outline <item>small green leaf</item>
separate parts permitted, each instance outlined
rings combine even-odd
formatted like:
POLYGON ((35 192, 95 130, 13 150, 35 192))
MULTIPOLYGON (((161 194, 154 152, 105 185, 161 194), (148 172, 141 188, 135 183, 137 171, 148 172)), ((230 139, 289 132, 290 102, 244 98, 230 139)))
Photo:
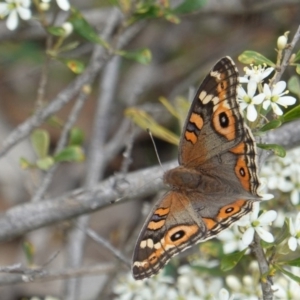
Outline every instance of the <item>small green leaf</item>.
POLYGON ((128 51, 120 50, 116 51, 116 55, 117 54, 124 57, 128 59, 134 60, 142 64, 144 64, 146 65, 150 63, 152 58, 152 56, 151 52, 148 48, 144 48, 134 51, 128 51))
POLYGON ((80 74, 84 71, 85 67, 85 66, 81 61, 73 59, 65 59, 59 58, 58 60, 65 64, 72 72, 76 74, 80 74))
POLYGON ((295 275, 292 273, 286 270, 285 269, 280 267, 281 266, 276 265, 275 268, 280 271, 284 274, 289 277, 295 281, 300 284, 300 277, 295 275))
POLYGON ((239 252, 235 252, 231 254, 229 254, 223 257, 221 261, 221 270, 224 271, 228 271, 235 267, 237 264, 241 259, 244 255, 247 250, 247 249, 244 250, 239 252))
POLYGON ((84 133, 82 129, 75 127, 71 129, 69 137, 69 145, 75 146, 75 145, 79 146, 83 144, 84 140, 84 133))
POLYGON ((299 98, 300 95, 300 83, 299 76, 297 76, 293 75, 288 81, 288 90, 297 95, 298 95, 299 98))
POLYGON ((33 265, 34 261, 35 249, 34 245, 30 242, 26 241, 27 242, 24 242, 22 246, 23 248, 23 250, 25 254, 28 265, 33 265))
POLYGON ((282 116, 280 118, 283 122, 287 122, 295 120, 300 118, 300 105, 299 105, 295 107, 290 110, 282 116))
POLYGON ((49 149, 50 139, 49 134, 47 131, 40 129, 36 129, 31 135, 31 142, 34 149, 34 150, 39 158, 43 158, 47 156, 49 149))
POLYGON ((300 64, 296 64, 296 70, 297 74, 300 74, 300 64))
POLYGON ((283 261, 279 262, 281 263, 284 263, 286 265, 298 267, 300 267, 300 257, 297 258, 292 260, 286 261, 281 262, 283 261))
POLYGON ((19 163, 22 169, 27 169, 33 167, 33 164, 26 159, 27 158, 21 157, 19 161, 19 163))
POLYGON ((177 111, 171 103, 164 97, 159 97, 159 100, 164 106, 175 118, 180 119, 180 117, 177 111))
POLYGON ((136 108, 129 108, 125 110, 125 115, 129 118, 136 124, 140 127, 145 130, 149 129, 153 135, 161 139, 173 144, 178 145, 179 141, 179 137, 167 129, 160 125, 150 116, 144 111, 136 108))
POLYGON ((207 1, 208 0, 185 0, 178 6, 173 10, 174 13, 181 14, 185 14, 194 12, 206 5, 207 1))
POLYGON ((54 162, 53 157, 47 156, 48 157, 41 158, 37 160, 36 164, 38 168, 45 171, 52 167, 54 164, 54 162))
POLYGON ((62 27, 54 26, 49 26, 48 28, 47 26, 47 31, 51 34, 55 36, 59 36, 60 37, 65 35, 65 31, 62 27))
POLYGON ((76 49, 79 45, 80 43, 78 41, 75 41, 71 42, 59 48, 59 51, 60 53, 70 51, 76 49))
POLYGON ((300 60, 300 50, 297 51, 299 52, 297 52, 295 57, 294 62, 296 62, 300 60))
POLYGON ((286 153, 286 151, 282 146, 275 144, 257 144, 258 147, 265 150, 271 150, 275 153, 274 154, 280 157, 285 157, 286 153))
POLYGON ((84 153, 81 147, 77 146, 69 146, 65 148, 57 154, 54 157, 55 162, 82 162, 85 158, 84 153))
POLYGON ((261 54, 257 52, 249 50, 245 51, 238 57, 239 61, 245 64, 250 64, 261 65, 265 64, 272 67, 273 67, 277 66, 271 61, 267 58, 261 54))
POLYGON ((108 43, 99 37, 98 33, 94 30, 92 26, 88 23, 79 10, 78 10, 73 7, 72 7, 70 16, 69 21, 73 26, 75 32, 90 42, 99 44, 103 46, 104 48, 109 49, 110 47, 108 43))
POLYGON ((260 129, 261 132, 265 132, 279 127, 282 125, 282 121, 279 120, 279 119, 275 119, 266 124, 261 128, 260 129))

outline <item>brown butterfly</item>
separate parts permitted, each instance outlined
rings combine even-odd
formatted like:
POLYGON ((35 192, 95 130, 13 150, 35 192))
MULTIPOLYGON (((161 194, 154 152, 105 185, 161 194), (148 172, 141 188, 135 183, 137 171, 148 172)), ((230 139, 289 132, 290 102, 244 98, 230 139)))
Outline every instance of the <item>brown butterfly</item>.
POLYGON ((179 166, 166 172, 164 176, 164 183, 170 186, 170 190, 154 207, 144 224, 136 244, 133 257, 132 271, 135 279, 142 279, 156 274, 169 260, 173 256, 199 242, 212 238, 251 211, 253 203, 261 198, 258 192, 259 185, 256 146, 255 141, 250 130, 245 123, 241 114, 237 97, 237 89, 239 84, 237 68, 231 58, 225 57, 218 61, 206 77, 200 86, 193 101, 184 126, 179 147, 179 166))

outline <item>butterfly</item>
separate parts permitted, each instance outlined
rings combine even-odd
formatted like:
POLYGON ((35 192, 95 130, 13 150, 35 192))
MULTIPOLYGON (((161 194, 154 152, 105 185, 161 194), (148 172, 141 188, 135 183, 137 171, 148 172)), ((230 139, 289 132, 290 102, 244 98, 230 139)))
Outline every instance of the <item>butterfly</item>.
POLYGON ((201 84, 190 107, 180 140, 178 157, 179 166, 166 172, 163 177, 164 183, 170 187, 170 191, 160 200, 156 204, 147 218, 137 240, 133 256, 132 269, 133 277, 137 280, 149 277, 157 273, 172 257, 197 243, 212 238, 245 215, 252 211, 253 203, 261 198, 258 191, 259 185, 256 143, 251 131, 245 123, 237 99, 237 91, 239 83, 238 70, 230 57, 224 57, 217 62, 201 84))

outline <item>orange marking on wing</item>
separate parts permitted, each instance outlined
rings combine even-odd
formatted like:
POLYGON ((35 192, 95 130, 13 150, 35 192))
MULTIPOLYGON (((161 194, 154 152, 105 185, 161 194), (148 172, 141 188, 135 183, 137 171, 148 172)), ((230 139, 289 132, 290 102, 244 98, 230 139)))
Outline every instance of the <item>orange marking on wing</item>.
POLYGON ((185 135, 186 140, 190 141, 193 145, 194 144, 197 142, 197 135, 196 137, 195 133, 187 131, 186 130, 185 135))
POLYGON ((202 219, 206 225, 207 229, 210 230, 216 226, 217 222, 216 223, 213 219, 207 218, 202 218, 202 219))
POLYGON ((231 216, 236 214, 240 211, 242 206, 244 206, 244 205, 246 201, 241 199, 242 200, 238 200, 235 202, 221 208, 217 217, 218 221, 221 221, 231 216))
POLYGON ((199 231, 199 227, 196 225, 180 225, 170 229, 165 236, 165 241, 163 245, 163 248, 167 248, 166 249, 174 247, 186 242, 190 239, 190 237, 199 231), (180 238, 176 240, 173 241, 171 238, 173 237, 171 236, 175 234, 180 231, 184 231, 184 235, 180 238))
POLYGON ((225 100, 223 104, 222 102, 217 105, 217 108, 214 113, 213 120, 214 126, 218 133, 222 134, 224 136, 229 140, 233 140, 236 138, 235 125, 235 119, 233 115, 232 110, 228 109, 225 105, 226 101, 225 100), (225 113, 228 119, 229 123, 228 127, 224 128, 220 125, 219 115, 224 112, 225 113))
POLYGON ((165 215, 169 214, 170 208, 159 208, 153 213, 159 216, 165 216, 165 215))
POLYGON ((250 176, 248 168, 244 156, 240 155, 238 158, 235 168, 235 171, 236 175, 240 181, 245 190, 250 191, 250 176))
POLYGON ((226 93, 228 85, 228 82, 225 80, 223 80, 224 76, 224 74, 221 74, 221 79, 218 84, 217 86, 217 90, 218 94, 219 97, 222 101, 226 99, 226 93))
POLYGON ((230 150, 230 152, 237 154, 244 154, 245 152, 245 144, 246 143, 242 142, 235 147, 230 150))
POLYGON ((150 222, 149 223, 147 227, 148 229, 152 230, 156 230, 161 228, 165 224, 165 220, 161 220, 157 222, 152 221, 150 222))
POLYGON ((199 115, 195 113, 192 113, 190 118, 189 121, 195 124, 198 129, 201 130, 203 126, 203 122, 204 124, 202 117, 199 115))

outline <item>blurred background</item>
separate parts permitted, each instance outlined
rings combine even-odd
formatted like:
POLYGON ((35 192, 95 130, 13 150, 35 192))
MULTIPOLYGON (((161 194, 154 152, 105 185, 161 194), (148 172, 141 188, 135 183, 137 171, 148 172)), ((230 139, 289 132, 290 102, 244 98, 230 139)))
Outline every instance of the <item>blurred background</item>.
MULTIPOLYGON (((111 110, 111 120, 109 136, 113 135, 124 118, 124 109, 134 106, 145 110, 162 125, 179 134, 181 129, 178 124, 158 101, 159 96, 165 96, 171 103, 178 96, 190 97, 190 91, 197 88, 203 78, 217 60, 224 56, 231 56, 242 74, 244 66, 238 62, 238 57, 244 50, 253 50, 259 52, 274 61, 277 54, 275 50, 277 38, 289 30, 291 38, 300 24, 300 3, 296 0, 229 0, 203 0, 203 7, 192 13, 180 15, 180 22, 176 24, 160 18, 143 20, 140 29, 125 47, 126 51, 147 48, 153 53, 150 65, 143 65, 131 60, 121 59, 117 84, 111 110)), ((29 22, 22 21, 16 31, 8 31, 4 20, 0 22, 0 141, 5 139, 10 132, 34 113, 41 74, 45 61, 46 33, 37 19, 32 18, 29 22)), ((48 267, 60 270, 65 266, 67 234, 71 226, 71 222, 67 221, 34 231, 18 238, 0 245, 0 266, 27 262, 22 245, 26 240, 34 246, 34 265, 44 265, 54 253, 59 252, 48 267)), ((144 202, 151 204, 153 197, 111 206, 91 214, 90 227, 130 258, 136 237, 145 217, 141 212, 144 202)), ((0 158, 0 208, 2 213, 13 206, 28 202, 34 193, 42 172, 35 170, 23 170, 19 163, 20 156, 34 160, 34 154, 28 138, 8 152, 6 156, 0 158)), ((26 283, 10 285, 0 284, 0 299, 29 299, 33 296, 44 297, 49 294, 63 300, 64 280, 46 282, 26 283)), ((47 198, 59 196, 66 192, 82 186, 86 173, 86 164, 82 163, 61 163, 47 192, 47 198)), ((86 1, 70 0, 71 4, 77 7, 91 25, 101 33, 113 8, 109 1, 86 1)), ((48 65, 48 79, 46 87, 46 100, 50 101, 77 76, 63 64, 51 59, 48 65)), ((141 130, 133 143, 131 171, 158 164, 148 133, 141 130)), ((108 282, 106 275, 84 277, 79 299, 112 299, 111 284, 114 280, 113 275, 108 282), (105 288, 105 296, 100 296, 105 288)), ((81 112, 76 125, 83 130, 85 137, 84 148, 88 150, 99 87, 100 75, 92 86, 92 91, 81 112)), ((84 266, 115 260, 109 252, 87 238, 83 260, 84 266)), ((81 40, 80 46, 64 55, 88 62, 95 44, 81 40)), ((177 147, 157 139, 156 141, 159 155, 162 161, 168 161, 177 157, 177 147)), ((105 168, 104 178, 119 172, 123 159, 124 146, 105 168)), ((50 132, 50 148, 54 149, 60 136, 61 129, 45 123, 42 127, 50 132)), ((62 23, 68 16, 68 12, 61 12, 55 7, 47 13, 49 18, 57 13, 57 24, 62 23)), ((63 120, 67 118, 74 103, 70 102, 58 112, 57 117, 63 120)), ((170 1, 170 5, 177 5, 178 1, 170 1)), ((284 76, 289 76, 288 68, 284 76)))

